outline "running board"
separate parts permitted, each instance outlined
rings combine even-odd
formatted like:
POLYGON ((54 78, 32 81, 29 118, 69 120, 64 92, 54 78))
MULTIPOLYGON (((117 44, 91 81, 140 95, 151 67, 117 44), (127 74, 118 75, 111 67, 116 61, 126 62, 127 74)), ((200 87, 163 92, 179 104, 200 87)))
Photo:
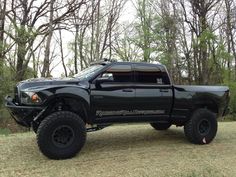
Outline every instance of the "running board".
POLYGON ((87 132, 92 132, 96 131, 101 130, 113 124, 100 124, 96 126, 92 126, 86 129, 87 132))

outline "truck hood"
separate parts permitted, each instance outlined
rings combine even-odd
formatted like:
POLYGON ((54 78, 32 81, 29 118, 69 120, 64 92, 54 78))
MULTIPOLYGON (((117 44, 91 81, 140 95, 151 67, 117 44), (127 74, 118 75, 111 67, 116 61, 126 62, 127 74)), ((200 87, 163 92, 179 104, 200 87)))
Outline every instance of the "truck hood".
POLYGON ((19 82, 17 85, 18 89, 23 90, 39 89, 43 88, 56 87, 69 86, 74 85, 84 87, 86 87, 87 83, 87 82, 73 78, 31 78, 33 79, 29 79, 19 82))

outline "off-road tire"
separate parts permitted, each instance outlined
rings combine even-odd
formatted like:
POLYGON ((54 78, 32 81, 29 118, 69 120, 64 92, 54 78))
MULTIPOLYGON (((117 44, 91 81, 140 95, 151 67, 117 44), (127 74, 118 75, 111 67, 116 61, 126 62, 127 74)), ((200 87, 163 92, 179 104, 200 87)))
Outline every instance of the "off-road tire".
POLYGON ((199 109, 195 111, 191 117, 191 119, 184 125, 184 129, 185 135, 190 142, 196 144, 208 144, 215 138, 217 131, 218 126, 217 121, 216 114, 206 109, 199 109), (205 127, 201 128, 205 123, 205 127))
POLYGON ((51 159, 65 159, 73 157, 81 150, 85 143, 86 139, 86 129, 84 121, 76 114, 71 112, 65 111, 60 111, 51 114, 42 121, 39 126, 37 133, 37 140, 38 146, 42 153, 46 156, 51 159), (70 142, 64 142, 68 140, 70 142))
POLYGON ((167 130, 171 125, 171 123, 150 123, 151 126, 156 130, 167 130))

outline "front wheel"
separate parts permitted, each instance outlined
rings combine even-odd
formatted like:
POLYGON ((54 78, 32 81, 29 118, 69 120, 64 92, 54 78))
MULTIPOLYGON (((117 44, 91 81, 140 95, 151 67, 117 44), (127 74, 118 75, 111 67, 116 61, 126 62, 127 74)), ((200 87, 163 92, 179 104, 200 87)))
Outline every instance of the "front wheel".
POLYGON ((210 111, 206 109, 197 109, 193 114, 190 120, 185 124, 184 129, 185 135, 189 141, 195 144, 207 144, 211 142, 215 137, 217 132, 218 125, 217 122, 216 115, 210 111))
POLYGON ((70 158, 74 156, 81 150, 85 143, 86 139, 86 129, 84 121, 76 114, 71 112, 65 111, 59 111, 61 112, 56 112, 50 115, 43 120, 39 126, 37 133, 37 141, 39 148, 43 154, 52 159, 63 159, 70 158))

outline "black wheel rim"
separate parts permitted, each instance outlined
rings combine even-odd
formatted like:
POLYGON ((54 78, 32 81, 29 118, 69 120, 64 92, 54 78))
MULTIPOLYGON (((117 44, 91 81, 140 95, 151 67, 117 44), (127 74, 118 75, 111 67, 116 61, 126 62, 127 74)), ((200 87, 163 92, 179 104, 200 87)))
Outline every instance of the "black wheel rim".
POLYGON ((210 123, 207 119, 203 119, 203 120, 199 122, 198 129, 199 133, 203 136, 207 135, 210 131, 211 127, 210 123))
POLYGON ((63 148, 67 147, 73 143, 74 139, 74 131, 70 126, 66 125, 62 125, 60 126, 59 126, 53 131, 52 138, 53 143, 56 147, 63 148))

